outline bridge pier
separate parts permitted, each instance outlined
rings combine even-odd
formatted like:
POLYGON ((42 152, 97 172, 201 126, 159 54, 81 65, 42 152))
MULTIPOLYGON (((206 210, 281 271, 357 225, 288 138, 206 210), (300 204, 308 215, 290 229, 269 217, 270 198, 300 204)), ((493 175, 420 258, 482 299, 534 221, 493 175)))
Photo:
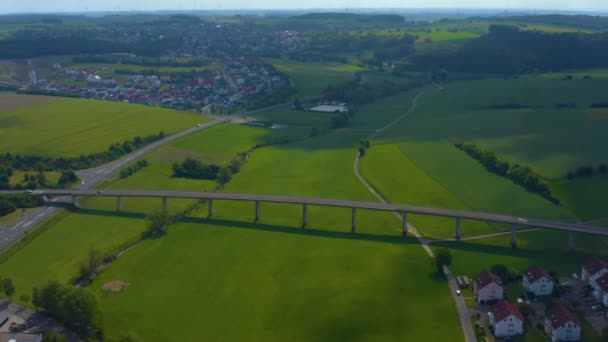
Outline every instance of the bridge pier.
POLYGON ((575 243, 574 234, 571 230, 568 234, 569 234, 568 239, 568 251, 573 252, 575 248, 575 243))
POLYGON ((402 225, 402 234, 403 236, 407 236, 408 229, 407 222, 407 213, 403 212, 401 213, 402 225))
POLYGON ((208 199, 208 217, 212 217, 213 215, 213 199, 208 199))
POLYGON ((74 195, 72 195, 72 205, 76 207, 78 207, 77 200, 78 200, 78 196, 74 195))
POLYGON ((512 224, 511 227, 511 234, 510 245, 514 248, 516 247, 517 243, 516 239, 516 235, 515 224, 512 224))
POLYGON ((117 207, 116 211, 119 212, 121 212, 122 208, 122 196, 117 196, 117 207))
POLYGON ((255 215, 254 222, 258 223, 260 216, 260 201, 256 200, 255 203, 255 215))
POLYGON ((351 232, 353 232, 353 234, 356 230, 356 208, 353 207, 352 210, 352 217, 351 228, 351 232))
POLYGON ((457 217, 456 220, 455 231, 455 235, 454 237, 456 241, 460 241, 461 239, 460 221, 460 217, 457 217))
POLYGON ((168 208, 168 198, 166 197, 162 197, 162 203, 163 211, 166 212, 168 208))
POLYGON ((303 211, 302 216, 303 214, 302 221, 302 227, 305 228, 308 222, 308 213, 307 204, 303 204, 303 211))

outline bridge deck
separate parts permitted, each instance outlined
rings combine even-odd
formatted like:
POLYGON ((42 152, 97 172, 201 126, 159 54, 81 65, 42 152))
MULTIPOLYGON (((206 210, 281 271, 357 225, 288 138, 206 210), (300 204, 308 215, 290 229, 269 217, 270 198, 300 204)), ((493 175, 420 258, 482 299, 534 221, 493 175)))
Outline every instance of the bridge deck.
MULTIPOLYGON (((353 208, 407 213, 492 222, 561 230, 608 236, 608 228, 565 222, 535 219, 525 218, 500 214, 424 207, 405 205, 332 199, 253 194, 244 194, 209 192, 167 191, 123 190, 50 190, 34 190, 31 195, 42 196, 90 196, 113 197, 147 197, 170 198, 210 199, 219 200, 248 201, 301 204, 353 208)), ((2 191, 1 193, 23 193, 12 191, 2 191)))

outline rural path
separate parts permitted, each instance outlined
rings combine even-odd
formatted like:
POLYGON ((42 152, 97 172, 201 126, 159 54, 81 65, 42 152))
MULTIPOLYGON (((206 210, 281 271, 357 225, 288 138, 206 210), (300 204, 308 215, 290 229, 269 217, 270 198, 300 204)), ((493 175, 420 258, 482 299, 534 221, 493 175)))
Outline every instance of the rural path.
MULTIPOLYGON (((467 237, 461 237, 460 241, 468 241, 477 240, 507 235, 511 235, 510 231, 506 232, 503 232, 487 234, 473 236, 467 237)), ((521 233, 537 231, 543 230, 543 228, 529 228, 523 229, 516 230, 516 233, 521 233)), ((438 239, 436 240, 427 240, 427 243, 430 244, 440 242, 450 241, 454 242, 458 240, 454 239, 438 239)))
MULTIPOLYGON (((448 267, 444 266, 444 273, 448 281, 449 287, 458 312, 460 323, 464 334, 465 342, 476 342, 477 339, 470 321, 470 312, 463 297, 457 295, 458 286, 448 267)), ((404 119, 416 110, 418 98, 423 95, 422 91, 413 98, 411 106, 409 110, 385 126, 371 134, 368 138, 372 138, 383 132, 397 123, 404 119)), ((357 152, 353 167, 354 172, 359 181, 382 203, 388 203, 359 173, 358 167, 361 155, 357 152)), ((429 240, 424 237, 414 226, 408 223, 407 225, 408 231, 416 237, 425 251, 429 256, 434 257, 434 253, 429 246, 429 240)), ((400 220, 402 220, 401 216, 395 212, 392 213, 400 220)))
MULTIPOLYGON (((92 189, 97 185, 104 181, 121 169, 150 152, 177 139, 222 123, 228 122, 243 115, 251 115, 258 112, 278 108, 288 105, 290 103, 281 103, 275 105, 245 112, 233 114, 228 116, 218 117, 205 123, 186 129, 143 147, 119 159, 96 168, 82 170, 75 172, 84 181, 73 188, 83 190, 92 189)), ((57 197, 51 201, 51 205, 37 208, 10 222, 4 224, 0 224, 0 252, 9 247, 25 234, 60 211, 65 206, 65 202, 69 202, 68 198, 57 197)))

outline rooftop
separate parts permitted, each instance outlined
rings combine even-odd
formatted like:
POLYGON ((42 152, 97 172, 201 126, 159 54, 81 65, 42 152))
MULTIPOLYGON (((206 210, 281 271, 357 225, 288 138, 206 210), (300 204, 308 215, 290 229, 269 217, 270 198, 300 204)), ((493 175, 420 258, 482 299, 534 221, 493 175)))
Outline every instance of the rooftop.
POLYGON ((596 282, 597 286, 599 286, 604 292, 608 292, 608 273, 607 273, 597 279, 596 282))
POLYGON ((557 328, 564 325, 571 320, 574 324, 581 326, 578 320, 566 307, 559 303, 558 303, 548 310, 546 314, 546 318, 550 320, 553 328, 557 328))
POLYGON ((491 308, 491 312, 494 317, 496 322, 499 322, 511 315, 512 315, 519 319, 523 321, 524 319, 523 314, 519 311, 515 305, 508 302, 503 299, 495 304, 491 308))
POLYGON ((552 281, 552 277, 544 270, 538 266, 537 265, 533 265, 524 273, 524 277, 528 278, 529 283, 533 283, 540 279, 544 277, 552 281))
POLYGON ((583 264, 583 268, 585 268, 589 273, 590 274, 595 274, 599 272, 604 268, 608 268, 608 263, 596 257, 593 257, 589 259, 583 264))
POLYGON ((503 285, 501 279, 496 275, 490 272, 486 271, 482 271, 475 279, 475 283, 477 288, 479 289, 483 288, 491 283, 495 283, 502 287, 503 287, 503 285))

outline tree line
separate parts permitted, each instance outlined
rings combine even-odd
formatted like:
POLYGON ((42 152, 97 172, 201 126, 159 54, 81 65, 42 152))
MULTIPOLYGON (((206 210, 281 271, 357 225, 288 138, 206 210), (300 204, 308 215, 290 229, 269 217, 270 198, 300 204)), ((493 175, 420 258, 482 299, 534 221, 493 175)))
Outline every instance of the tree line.
POLYGON ((567 179, 572 180, 576 178, 592 178, 595 174, 604 175, 608 175, 608 166, 605 164, 601 164, 596 167, 589 165, 583 166, 572 172, 568 172, 567 179))
POLYGON ((115 160, 142 147, 165 137, 165 133, 162 131, 157 134, 153 134, 145 137, 138 136, 133 139, 111 145, 106 151, 99 153, 84 155, 77 157, 48 157, 42 156, 13 154, 9 152, 0 155, 0 167, 9 168, 15 170, 31 171, 41 167, 43 171, 76 170, 90 168, 115 160))
POLYGON ((173 163, 173 177, 184 178, 210 180, 216 180, 220 185, 224 185, 230 181, 233 174, 238 173, 242 164, 245 162, 245 153, 240 153, 228 163, 228 165, 222 167, 216 164, 205 164, 197 160, 190 158, 186 158, 182 163, 173 163))
POLYGON ((556 205, 560 204, 559 200, 553 196, 547 183, 543 178, 534 172, 530 167, 517 164, 512 165, 508 162, 501 159, 492 152, 484 150, 473 144, 455 143, 455 147, 465 152, 470 156, 478 161, 489 171, 498 175, 506 178, 523 187, 529 191, 538 194, 547 199, 556 205))
POLYGON ((145 167, 148 166, 148 162, 144 159, 145 160, 140 160, 126 168, 120 171, 120 178, 123 179, 127 178, 140 170, 145 167))
POLYGON ((78 64, 89 63, 98 63, 115 64, 117 63, 149 67, 203 67, 211 64, 210 59, 198 58, 188 59, 188 60, 168 58, 150 57, 136 57, 128 58, 112 56, 83 55, 85 56, 77 56, 72 58, 73 62, 78 64))
POLYGON ((576 32, 558 33, 550 33, 532 30, 520 30, 517 26, 505 25, 490 25, 489 33, 479 38, 467 41, 458 51, 439 51, 430 55, 421 55, 414 59, 415 63, 428 66, 437 65, 450 71, 509 74, 552 71, 583 68, 601 67, 608 66, 608 33, 597 33, 593 34, 576 32))
POLYGON ((19 208, 31 208, 41 205, 42 199, 38 197, 30 196, 23 194, 18 195, 4 195, 0 196, 0 217, 11 213, 15 211, 19 208))

